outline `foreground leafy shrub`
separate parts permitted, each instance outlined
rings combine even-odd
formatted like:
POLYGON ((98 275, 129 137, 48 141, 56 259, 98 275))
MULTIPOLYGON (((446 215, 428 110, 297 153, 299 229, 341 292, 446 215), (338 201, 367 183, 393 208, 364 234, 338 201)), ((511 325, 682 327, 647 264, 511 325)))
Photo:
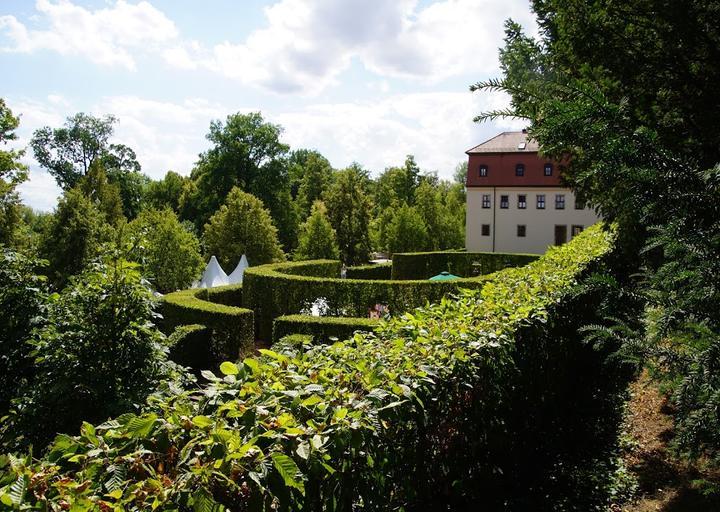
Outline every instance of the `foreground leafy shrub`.
POLYGON ((150 290, 142 281, 136 265, 118 259, 108 264, 98 264, 80 276, 58 296, 54 296, 48 306, 48 321, 32 337, 34 361, 33 376, 20 389, 10 417, 2 424, 3 443, 43 446, 59 432, 75 432, 84 421, 97 422, 112 416, 136 410, 157 387, 160 381, 171 375, 171 368, 167 365, 161 335, 154 325, 154 301, 150 290))
POLYGON ((40 262, 17 252, 3 248, 0 257, 0 418, 6 414, 11 399, 17 395, 18 390, 33 374, 31 353, 32 347, 27 343, 34 328, 42 327, 47 319, 48 290, 45 277, 35 274, 42 266, 40 262))
MULTIPOLYGON (((521 438, 543 416, 552 425, 552 411, 571 413, 592 432, 602 414, 582 416, 578 411, 607 412, 595 402, 608 402, 599 380, 591 379, 588 367, 601 374, 610 360, 601 350, 578 343, 577 316, 570 326, 563 323, 575 309, 593 314, 598 301, 587 301, 578 293, 570 294, 570 308, 561 307, 577 281, 610 250, 613 237, 596 226, 526 267, 510 269, 495 274, 484 287, 415 311, 381 326, 375 334, 357 334, 349 341, 309 348, 283 345, 237 364, 222 363, 220 376, 204 389, 151 403, 142 415, 125 415, 96 427, 84 426, 79 437, 60 437, 43 460, 7 457, 0 480, 0 499, 3 503, 71 508, 183 510, 405 510, 466 509, 472 503, 500 509, 521 485, 545 500, 545 488, 515 479, 521 451, 532 444, 521 438), (550 355, 571 353, 566 348, 583 357, 566 361, 564 378, 552 381, 557 372, 550 355), (544 354, 537 366, 516 349, 515 340, 520 335, 534 354, 544 354), (574 395, 573 409, 562 409, 560 401, 550 400, 560 388, 574 395), (566 363, 581 362, 578 374, 566 363), (536 382, 551 383, 546 393, 536 382), (532 405, 527 416, 521 405, 532 405), (580 375, 582 385, 572 386, 580 375)), ((561 468, 568 457, 551 458, 544 450, 530 460, 544 464, 525 468, 542 479, 548 466, 561 468)), ((570 445, 589 451, 587 442, 576 438, 570 445)), ((588 462, 588 456, 573 452, 575 462, 588 462)), ((566 438, 570 424, 561 432, 566 438)))

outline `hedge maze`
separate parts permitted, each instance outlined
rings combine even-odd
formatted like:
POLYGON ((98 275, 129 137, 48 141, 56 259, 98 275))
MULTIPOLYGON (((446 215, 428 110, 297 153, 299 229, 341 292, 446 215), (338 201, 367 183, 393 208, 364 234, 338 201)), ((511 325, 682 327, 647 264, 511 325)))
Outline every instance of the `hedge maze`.
MULTIPOLYGON (((361 332, 332 344, 308 344, 308 336, 295 334, 243 361, 222 363, 218 377, 205 371, 210 381, 201 388, 155 398, 139 414, 127 414, 97 426, 84 425, 78 437, 59 436, 43 459, 15 461, 4 472, 4 482, 30 483, 42 492, 19 493, 18 503, 25 509, 60 510, 230 510, 265 511, 318 510, 346 512, 357 510, 473 510, 480 504, 489 510, 596 510, 605 491, 593 477, 608 458, 601 455, 619 423, 616 413, 628 374, 612 343, 585 344, 582 330, 627 307, 604 283, 612 282, 607 261, 613 250, 614 234, 596 226, 524 267, 505 269, 486 277, 478 287, 389 319, 373 332, 361 332), (562 508, 549 507, 554 497, 563 496, 562 508)), ((255 275, 279 273, 305 280, 303 264, 292 264, 284 274, 275 266, 255 275)), ((328 272, 333 263, 315 262, 313 273, 328 272)))
POLYGON ((297 334, 309 335, 317 343, 350 337, 355 331, 372 331, 381 321, 369 319, 369 310, 380 304, 394 315, 439 301, 449 293, 457 293, 462 289, 477 289, 482 287, 489 274, 504 268, 524 265, 536 259, 536 255, 444 251, 438 252, 396 254, 392 263, 347 267, 345 278, 341 278, 341 262, 333 260, 321 260, 277 263, 248 268, 243 284, 206 289, 183 290, 165 296, 162 309, 164 330, 170 335, 178 326, 193 325, 198 327, 175 337, 182 348, 175 348, 170 354, 185 354, 178 358, 185 364, 193 359, 186 354, 197 354, 214 346, 215 358, 208 355, 197 359, 199 365, 220 358, 235 360, 243 347, 269 345, 288 335, 297 334), (462 278, 454 281, 436 282, 427 279, 443 271, 448 271, 462 278), (308 313, 316 299, 323 299, 326 309, 322 316, 313 316, 308 313))

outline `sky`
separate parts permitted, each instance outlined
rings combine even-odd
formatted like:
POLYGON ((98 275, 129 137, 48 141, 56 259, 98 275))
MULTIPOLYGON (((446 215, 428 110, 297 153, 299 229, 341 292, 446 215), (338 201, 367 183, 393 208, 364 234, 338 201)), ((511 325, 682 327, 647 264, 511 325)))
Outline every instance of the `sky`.
MULTIPOLYGON (((169 169, 188 176, 200 153, 210 146, 205 137, 211 121, 239 112, 260 111, 267 120, 283 127, 282 140, 295 149, 318 149, 338 169, 357 161, 374 176, 391 166, 403 164, 406 155, 413 154, 421 169, 449 179, 456 165, 466 159, 464 151, 503 130, 522 128, 517 119, 478 124, 471 119, 482 111, 506 106, 508 99, 500 93, 469 92, 469 84, 499 75, 498 50, 502 45, 504 20, 510 18, 522 24, 530 34, 537 32, 527 0, 150 0, 1 0, 0 5, 0 95, 21 121, 16 146, 25 147, 34 131, 44 126, 60 127, 68 117, 82 111, 99 116, 111 114, 119 119, 112 141, 133 147, 145 174, 159 180, 169 169)), ((39 210, 53 210, 60 192, 53 178, 36 164, 28 147, 24 160, 30 167, 30 180, 19 187, 25 203, 39 210)))

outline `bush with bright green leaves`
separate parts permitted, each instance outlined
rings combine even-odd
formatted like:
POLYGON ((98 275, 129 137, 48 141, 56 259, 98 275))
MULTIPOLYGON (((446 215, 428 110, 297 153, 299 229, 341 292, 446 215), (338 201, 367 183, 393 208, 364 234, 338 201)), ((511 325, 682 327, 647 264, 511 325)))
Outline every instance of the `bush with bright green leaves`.
POLYGON ((198 278, 203 267, 203 262, 200 252, 200 242, 189 227, 181 223, 173 211, 168 208, 162 210, 145 210, 129 225, 130 235, 133 240, 132 258, 140 263, 143 273, 160 293, 167 293, 175 290, 187 288, 198 278))
POLYGON ((305 315, 287 315, 276 318, 273 323, 273 343, 276 343, 288 335, 299 334, 309 335, 314 343, 330 343, 339 339, 348 339, 357 331, 372 331, 380 324, 380 320, 365 317, 361 318, 349 317, 328 317, 305 315))
POLYGON ((311 347, 281 345, 235 364, 227 361, 220 366, 221 376, 202 389, 151 402, 142 414, 127 414, 94 427, 85 424, 77 437, 60 436, 44 458, 10 457, 0 460, 0 500, 8 506, 116 510, 329 510, 467 510, 481 502, 489 509, 591 509, 577 504, 603 492, 581 472, 608 460, 600 447, 618 419, 607 412, 617 409, 618 388, 625 385, 613 347, 582 344, 579 326, 622 308, 602 287, 578 286, 589 272, 602 268, 602 260, 611 251, 613 235, 592 227, 565 246, 551 249, 543 258, 526 266, 497 272, 479 291, 470 291, 394 319, 371 334, 357 334, 349 341, 311 347), (552 502, 562 490, 565 501, 552 502))
POLYGON ((95 265, 79 276, 59 295, 51 296, 48 306, 47 321, 27 339, 32 345, 32 376, 19 388, 10 413, 0 426, 0 435, 5 446, 34 444, 39 449, 60 432, 75 432, 84 421, 97 422, 127 412, 137 412, 148 396, 156 390, 162 381, 174 376, 174 367, 167 363, 162 334, 155 327, 155 301, 134 264, 116 258, 107 263, 95 265))
POLYGON ((11 250, 3 248, 0 254, 0 418, 6 414, 11 400, 33 375, 32 348, 28 342, 33 330, 41 327, 47 322, 47 310, 49 295, 46 277, 37 275, 37 271, 43 267, 43 262, 11 250))
POLYGON ((217 257, 222 266, 230 272, 240 260, 241 256, 245 253, 251 265, 259 265, 277 261, 283 261, 285 257, 278 240, 278 232, 273 223, 270 213, 258 198, 235 187, 229 193, 224 203, 205 226, 204 239, 207 252, 217 257))

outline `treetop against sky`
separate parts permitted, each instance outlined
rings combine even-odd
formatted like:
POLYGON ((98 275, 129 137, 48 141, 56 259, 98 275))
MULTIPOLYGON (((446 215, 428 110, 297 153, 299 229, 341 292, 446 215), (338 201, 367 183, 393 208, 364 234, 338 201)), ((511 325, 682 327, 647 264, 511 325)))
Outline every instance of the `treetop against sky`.
MULTIPOLYGON (((5 69, 2 92, 13 112, 22 116, 17 145, 26 146, 33 131, 43 126, 61 127, 66 117, 80 111, 118 117, 114 139, 136 150, 143 172, 156 179, 171 169, 188 175, 199 154, 209 146, 205 137, 211 121, 235 112, 261 111, 271 121, 284 126, 283 141, 295 148, 315 148, 328 157, 334 167, 344 167, 356 160, 374 173, 402 162, 407 154, 414 154, 421 168, 436 171, 448 179, 467 148, 503 129, 518 128, 517 122, 476 125, 471 120, 477 112, 503 106, 508 100, 500 94, 470 94, 467 85, 499 74, 497 50, 502 44, 504 19, 511 17, 533 33, 537 29, 525 0, 342 0, 253 0, 249 1, 217 0, 200 4, 188 1, 82 0, 5 0, 0 7, 0 69, 5 69)), ((26 153, 31 179, 20 188, 25 202, 38 209, 52 209, 59 192, 52 177, 38 167, 30 151, 26 153)))

